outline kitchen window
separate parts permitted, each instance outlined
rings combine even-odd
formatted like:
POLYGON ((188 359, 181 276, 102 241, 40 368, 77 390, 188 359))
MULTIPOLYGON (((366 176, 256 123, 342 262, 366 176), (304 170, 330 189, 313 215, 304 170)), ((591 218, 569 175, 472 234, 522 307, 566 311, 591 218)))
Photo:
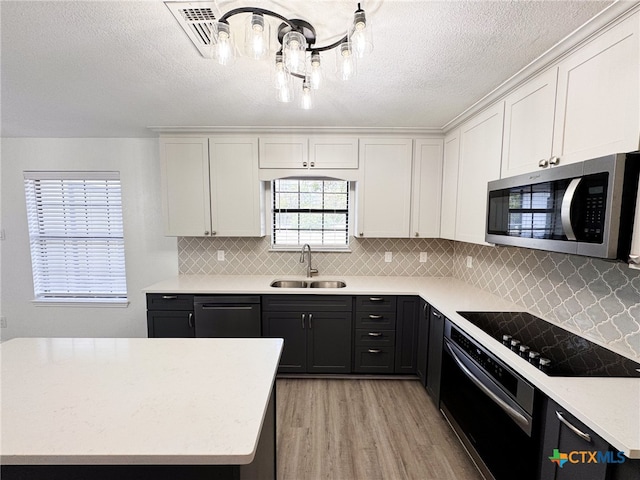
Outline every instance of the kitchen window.
POLYGON ((127 301, 121 191, 119 172, 43 172, 29 171, 24 173, 24 179, 35 297, 36 302, 59 303, 84 303, 116 305, 126 305, 127 301))
POLYGON ((272 244, 274 248, 299 247, 306 244, 324 249, 348 249, 349 231, 349 200, 350 194, 348 181, 335 180, 277 179, 272 182, 273 213, 272 224, 272 244))

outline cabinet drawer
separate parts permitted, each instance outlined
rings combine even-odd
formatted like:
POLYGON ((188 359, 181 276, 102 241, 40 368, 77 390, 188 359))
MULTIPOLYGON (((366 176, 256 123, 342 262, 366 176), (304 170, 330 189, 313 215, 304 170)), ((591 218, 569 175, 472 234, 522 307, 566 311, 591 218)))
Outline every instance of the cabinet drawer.
POLYGON ((366 311, 387 312, 396 312, 396 296, 380 295, 371 295, 369 296, 356 296, 356 307, 357 311, 366 311))
POLYGON ((380 311, 362 312, 358 311, 356 314, 355 323, 355 328, 370 329, 376 329, 395 330, 396 320, 396 315, 395 311, 391 313, 380 311))
POLYGON ((395 344, 395 330, 356 329, 355 334, 355 346, 366 346, 393 347, 395 344))
POLYGON ((193 310, 194 295, 174 294, 147 294, 147 310, 193 310))
POLYGON ((355 359, 354 372, 361 373, 366 373, 389 374, 394 373, 394 351, 393 347, 373 347, 357 346, 355 349, 355 359))
POLYGON ((262 295, 262 307, 263 311, 292 311, 301 312, 326 311, 339 311, 343 312, 352 310, 352 297, 347 295, 262 295))

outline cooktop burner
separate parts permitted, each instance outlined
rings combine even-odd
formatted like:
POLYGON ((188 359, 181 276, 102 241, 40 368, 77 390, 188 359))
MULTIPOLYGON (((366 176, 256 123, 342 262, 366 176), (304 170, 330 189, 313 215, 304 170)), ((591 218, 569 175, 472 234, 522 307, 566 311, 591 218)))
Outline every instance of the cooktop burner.
POLYGON ((516 354, 526 359, 550 376, 564 376, 568 377, 585 376, 608 377, 640 377, 640 364, 546 321, 526 312, 457 312, 463 317, 509 348, 516 354))

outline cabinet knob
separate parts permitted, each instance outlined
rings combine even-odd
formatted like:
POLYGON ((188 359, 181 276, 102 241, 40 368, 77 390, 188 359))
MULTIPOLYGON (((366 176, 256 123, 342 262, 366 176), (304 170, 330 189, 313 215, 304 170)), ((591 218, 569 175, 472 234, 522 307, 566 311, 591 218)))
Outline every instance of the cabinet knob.
POLYGON ((364 235, 363 232, 360 232, 359 235, 360 236, 362 237, 364 235))
POLYGON ((549 159, 549 165, 558 165, 560 162, 560 158, 556 156, 554 156, 549 159))
POLYGON ((205 231, 204 234, 204 235, 208 236, 210 232, 209 231, 205 231))
POLYGON ((216 231, 212 231, 211 234, 212 235, 216 235, 216 231))
POLYGON ((547 159, 543 159, 539 161, 538 166, 542 168, 546 168, 549 164, 549 161, 547 159))
POLYGON ((303 167, 307 167, 307 162, 303 162, 303 167))
POLYGON ((419 237, 419 232, 415 232, 415 237, 419 237))
POLYGON ((310 167, 314 167, 315 166, 315 162, 310 162, 310 167))

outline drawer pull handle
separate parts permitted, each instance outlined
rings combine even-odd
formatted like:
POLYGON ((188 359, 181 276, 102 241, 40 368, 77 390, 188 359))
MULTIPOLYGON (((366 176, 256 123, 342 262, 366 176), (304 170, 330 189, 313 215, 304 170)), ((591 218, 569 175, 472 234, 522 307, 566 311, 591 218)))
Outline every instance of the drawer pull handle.
POLYGON ((305 327, 305 322, 306 314, 302 313, 304 314, 301 314, 302 329, 306 328, 305 327))
POLYGON ((556 415, 559 420, 571 430, 571 431, 584 440, 588 442, 591 442, 591 436, 588 434, 583 432, 567 421, 563 416, 562 412, 560 412, 556 411, 556 415))
POLYGON ((374 354, 378 354, 382 352, 380 349, 368 349, 368 353, 374 354))
POLYGON ((437 318, 442 318, 442 315, 437 312, 433 311, 432 313, 434 317, 435 316, 437 318))
POLYGON ((192 328, 194 327, 193 322, 193 313, 190 312, 188 318, 188 325, 191 329, 192 328))
POLYGON ((378 315, 370 314, 369 317, 369 319, 375 320, 382 319, 383 317, 382 315, 378 315))
POLYGON ((178 298, 178 296, 176 295, 164 295, 163 294, 162 299, 167 300, 174 300, 178 298))
POLYGON ((382 301, 385 299, 382 297, 370 297, 369 300, 373 302, 377 302, 382 301))
POLYGON ((369 332, 368 335, 372 337, 378 337, 382 336, 382 333, 380 332, 369 332))
POLYGON ((309 317, 309 329, 312 329, 312 315, 310 312, 309 317))

